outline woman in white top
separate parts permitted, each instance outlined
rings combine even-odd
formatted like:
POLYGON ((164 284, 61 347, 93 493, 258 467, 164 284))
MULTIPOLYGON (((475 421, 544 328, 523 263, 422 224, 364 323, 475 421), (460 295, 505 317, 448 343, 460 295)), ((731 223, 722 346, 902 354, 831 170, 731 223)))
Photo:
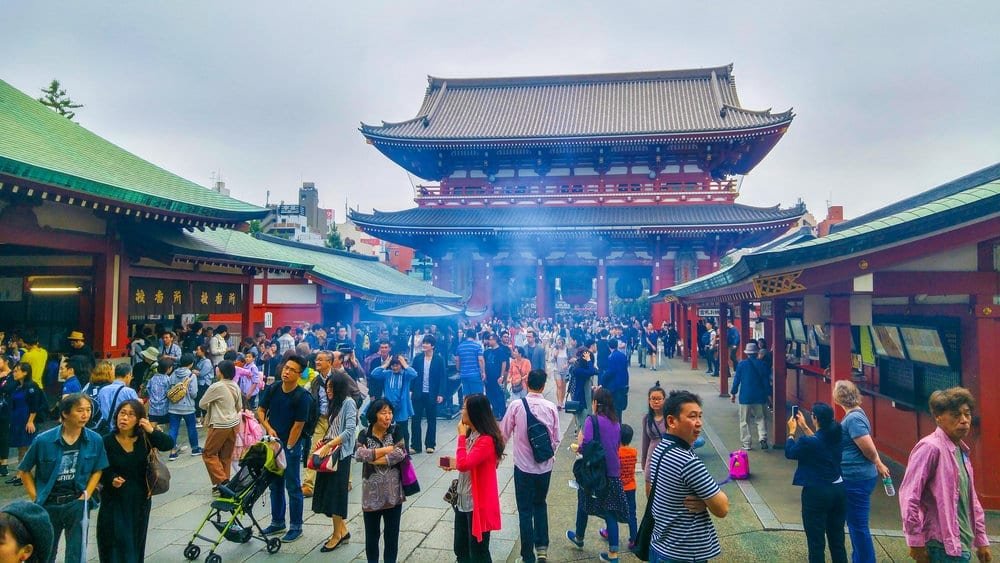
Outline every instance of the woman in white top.
POLYGON ((552 349, 550 360, 555 366, 555 374, 557 407, 561 411, 565 405, 566 381, 568 378, 570 360, 566 346, 565 339, 560 337, 556 339, 554 347, 552 349))

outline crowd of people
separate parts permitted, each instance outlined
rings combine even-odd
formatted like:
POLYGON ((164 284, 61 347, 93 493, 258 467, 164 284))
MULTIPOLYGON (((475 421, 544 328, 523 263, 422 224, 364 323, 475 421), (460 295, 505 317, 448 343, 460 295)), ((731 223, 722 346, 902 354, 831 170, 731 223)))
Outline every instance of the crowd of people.
MULTIPOLYGON (((263 533, 289 543, 301 538, 306 499, 311 498, 311 511, 330 517, 330 533, 318 551, 331 552, 350 540, 348 494, 352 487, 351 462, 360 464, 366 559, 396 562, 402 507, 410 491, 413 455, 436 453, 438 411, 459 403, 457 450, 438 459, 440 469, 457 473, 445 498, 454 511, 454 551, 457 561, 489 561, 490 534, 501 527, 497 466, 512 454, 522 562, 547 562, 550 543, 547 500, 561 435, 560 412, 574 413, 576 459, 598 468, 596 475, 577 479, 576 523, 565 535, 574 548, 584 549, 589 516, 603 520, 601 561, 618 561, 620 552, 638 548, 637 472, 642 474, 653 526, 648 548, 651 561, 704 561, 722 554, 712 519, 726 517, 730 500, 694 450, 704 444, 702 400, 695 393, 653 385, 646 394, 639 450, 632 446, 636 431, 622 420, 628 404, 632 360, 654 370, 661 357, 685 352, 674 327, 633 321, 585 320, 471 323, 444 328, 283 327, 268 340, 263 334, 230 343, 225 324, 212 328, 195 323, 178 332, 145 330, 133 340, 133 362, 114 365, 71 352, 56 356, 59 388, 53 410, 46 392, 53 386, 36 377, 37 340, 28 332, 0 355, 0 438, 19 451, 17 475, 7 483, 23 486, 32 503, 15 502, 0 511, 0 543, 23 560, 50 561, 64 535, 66 561, 79 561, 85 547, 86 520, 99 497, 97 547, 101 561, 140 561, 144 556, 152 493, 146 478, 150 450, 178 459, 180 426, 185 426, 191 455, 202 456, 213 496, 223 494, 243 445, 266 434, 278 440, 287 465, 281 477, 270 482, 270 522, 263 533), (304 468, 306 459, 330 457, 333 468, 316 471, 304 468), (41 417, 54 416, 55 426, 41 431, 41 417), (552 378, 555 402, 544 397, 552 378), (198 428, 206 429, 204 444, 199 444, 198 428)), ((802 487, 801 507, 810 561, 823 561, 827 546, 834 561, 846 561, 844 525, 848 527, 855 562, 876 560, 868 522, 872 490, 890 473, 874 445, 858 389, 849 381, 837 381, 833 400, 847 412, 839 423, 830 404, 813 404, 810 424, 801 411, 789 419, 785 456, 798 462, 793 484, 802 487)), ((900 491, 903 529, 914 560, 991 560, 983 515, 964 443, 975 402, 967 390, 956 388, 933 393, 929 406, 939 428, 914 447, 900 491)), ((740 440, 744 449, 769 448, 764 417, 771 395, 770 353, 764 341, 746 343, 731 386, 732 401, 739 402, 740 440)), ((705 344, 710 374, 717 362, 715 326, 705 323, 705 344)), ((739 336, 728 338, 734 364, 739 336)))

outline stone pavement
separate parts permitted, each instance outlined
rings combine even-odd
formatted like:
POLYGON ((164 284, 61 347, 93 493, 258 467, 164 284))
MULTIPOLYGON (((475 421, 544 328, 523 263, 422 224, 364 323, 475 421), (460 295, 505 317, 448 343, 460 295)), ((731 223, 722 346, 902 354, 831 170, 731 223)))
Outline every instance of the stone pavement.
MULTIPOLYGON (((790 484, 796 463, 784 459, 781 450, 750 451, 752 479, 723 486, 732 506, 728 518, 714 520, 724 549, 719 561, 806 561, 806 549, 799 511, 799 490, 790 484)), ((413 456, 422 491, 404 503, 400 542, 400 561, 429 562, 455 561, 452 549, 453 515, 442 498, 453 476, 436 468, 438 455, 453 455, 456 445, 456 421, 438 420, 438 453, 413 456)), ((739 447, 737 407, 718 395, 718 380, 675 360, 654 371, 632 367, 630 402, 624 420, 638 431, 646 406, 646 390, 658 379, 665 389, 686 388, 702 395, 705 413, 706 446, 698 450, 711 473, 721 480, 726 474, 727 452, 739 447)), ((154 498, 147 547, 146 562, 183 562, 182 550, 210 508, 209 482, 200 458, 185 454, 177 461, 168 463, 173 475, 170 492, 154 498)), ((258 539, 245 544, 222 543, 217 551, 225 562, 246 561, 321 561, 342 562, 364 560, 364 533, 360 507, 360 465, 352 464, 354 487, 349 501, 351 541, 332 553, 320 554, 319 548, 332 531, 327 517, 311 513, 311 500, 306 500, 304 536, 294 543, 282 545, 278 554, 268 555, 258 539)), ((576 432, 570 414, 560 418, 565 434, 559 449, 548 498, 550 536, 549 561, 597 561, 597 555, 607 547, 596 532, 604 524, 594 517, 589 520, 584 549, 578 550, 565 539, 565 531, 574 527, 577 494, 568 485, 574 456, 567 448, 576 432)), ((498 470, 503 529, 492 534, 491 552, 495 561, 518 561, 518 527, 513 488, 513 459, 508 454, 498 470)), ((899 512, 895 497, 888 498, 878 489, 873 496, 872 526, 875 530, 878 561, 908 561, 907 549, 899 531, 899 512)), ((23 496, 23 488, 0 484, 0 504, 23 496)), ((266 492, 253 512, 265 527, 270 521, 266 492)), ((988 513, 988 529, 995 542, 1000 531, 1000 513, 988 513)), ((637 475, 639 516, 645 504, 641 475, 637 475)), ((96 562, 95 529, 91 525, 89 559, 96 562)), ((205 542, 198 542, 202 547, 201 561, 208 554, 205 542)), ((622 561, 638 561, 634 556, 622 553, 622 561)), ((549 385, 545 394, 551 399, 555 389, 549 385)), ((627 537, 627 526, 621 525, 622 538, 627 537)), ((901 476, 901 468, 895 468, 896 483, 901 476)), ((186 445, 186 434, 182 429, 180 441, 186 445)))

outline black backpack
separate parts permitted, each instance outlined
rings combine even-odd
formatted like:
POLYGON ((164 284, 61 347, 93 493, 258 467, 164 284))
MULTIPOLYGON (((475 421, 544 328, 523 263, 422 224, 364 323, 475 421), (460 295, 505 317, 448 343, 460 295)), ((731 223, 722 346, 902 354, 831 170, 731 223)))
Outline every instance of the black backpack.
MULTIPOLYGON (((301 436, 306 437, 311 439, 319 420, 319 414, 318 403, 307 389, 300 387, 299 388, 308 398, 308 407, 306 419, 303 428, 301 436)), ((280 384, 280 382, 275 383, 280 384)))
POLYGON ((527 423, 527 436, 532 449, 533 458, 538 463, 542 463, 554 457, 554 451, 552 445, 551 436, 548 428, 534 416, 530 409, 526 398, 521 398, 525 411, 527 423))
POLYGON ((127 386, 121 385, 115 392, 112 397, 110 404, 111 413, 101 413, 102 415, 96 426, 95 431, 102 435, 108 435, 111 431, 111 421, 112 413, 114 413, 116 404, 120 393, 127 386))
POLYGON ((88 384, 82 391, 85 396, 87 396, 91 403, 92 409, 92 413, 86 427, 92 430, 96 430, 103 417, 98 399, 99 391, 107 384, 101 385, 93 385, 88 383, 88 384))
POLYGON ((605 450, 601 442, 597 415, 589 416, 593 429, 593 436, 591 441, 587 443, 582 452, 582 457, 574 462, 573 469, 574 477, 577 483, 584 492, 592 496, 600 496, 606 489, 608 485, 605 450))

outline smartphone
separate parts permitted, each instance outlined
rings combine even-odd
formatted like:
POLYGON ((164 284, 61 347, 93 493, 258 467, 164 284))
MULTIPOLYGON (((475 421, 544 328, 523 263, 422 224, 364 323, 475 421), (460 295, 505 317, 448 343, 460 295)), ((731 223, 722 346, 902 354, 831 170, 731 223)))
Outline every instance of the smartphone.
POLYGON ((441 456, 439 459, 439 467, 443 468, 447 468, 446 469, 451 467, 451 461, 450 457, 446 456, 441 456))
POLYGON ((799 406, 797 405, 793 405, 792 408, 792 418, 797 418, 799 411, 799 406))

